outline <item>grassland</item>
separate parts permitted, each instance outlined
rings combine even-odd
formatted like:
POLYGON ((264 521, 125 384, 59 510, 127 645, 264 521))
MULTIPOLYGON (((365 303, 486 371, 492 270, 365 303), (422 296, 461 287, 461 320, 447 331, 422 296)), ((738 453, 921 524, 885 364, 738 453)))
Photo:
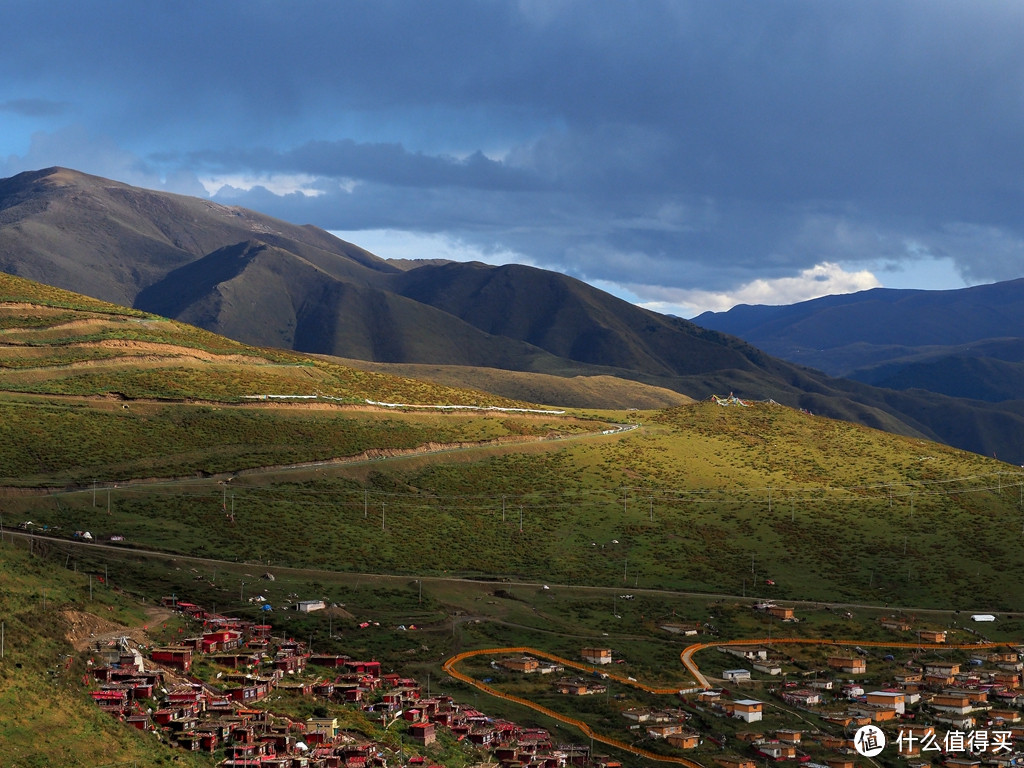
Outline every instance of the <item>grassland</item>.
MULTIPOLYGON (((1024 565, 1012 534, 1020 524, 1021 476, 1006 466, 934 444, 900 438, 774 406, 735 410, 701 404, 653 414, 650 423, 629 433, 463 449, 451 452, 239 474, 230 481, 193 479, 155 483, 110 484, 10 497, 8 513, 67 531, 88 528, 97 536, 122 535, 135 545, 214 558, 353 571, 507 577, 557 583, 656 588, 827 601, 850 601, 967 609, 1022 610, 1024 598, 1002 588, 1003 577, 1024 565)), ((400 419, 388 413, 374 427, 415 443, 447 418, 485 428, 472 417, 427 415, 400 419)), ((215 459, 213 432, 204 433, 204 462, 215 459)))
POLYGON ((328 396, 342 402, 363 403, 367 397, 389 402, 517 407, 528 404, 476 391, 360 370, 281 350, 250 347, 189 325, 110 304, 0 273, 0 390, 40 394, 91 396, 111 394, 128 399, 210 400, 220 402, 240 402, 247 396, 272 394, 328 396))
POLYGON ((371 452, 383 456, 389 452, 410 451, 429 444, 462 444, 530 440, 595 431, 605 426, 604 422, 573 417, 550 417, 463 413, 398 413, 379 410, 350 411, 334 406, 299 405, 288 407, 254 404, 234 407, 212 404, 99 401, 80 398, 55 398, 0 395, 0 481, 13 487, 121 482, 138 478, 203 475, 238 472, 253 468, 351 457, 371 452))
POLYGON ((466 366, 382 363, 337 358, 342 364, 358 369, 430 381, 449 386, 482 390, 513 399, 539 403, 550 403, 565 407, 619 410, 629 408, 647 410, 660 409, 693 402, 693 398, 666 388, 604 374, 563 376, 546 373, 532 373, 466 366))
POLYGON ((1024 610, 1024 596, 1002 589, 1003 577, 1024 566, 1024 556, 1014 544, 1024 497, 1018 468, 920 440, 902 438, 768 403, 746 408, 696 404, 655 411, 577 411, 564 414, 452 413, 366 410, 365 400, 524 406, 521 402, 239 345, 200 330, 87 300, 76 311, 73 294, 32 294, 32 285, 8 280, 3 362, 35 349, 39 365, 0 368, 0 386, 14 387, 14 377, 32 374, 39 394, 9 393, 0 397, 0 475, 11 492, 7 514, 66 531, 91 530, 97 536, 121 535, 137 546, 217 558, 342 570, 530 578, 564 584, 616 585, 794 598, 1003 610, 1024 610), (245 402, 244 395, 262 393, 268 370, 292 377, 287 393, 307 393, 330 380, 329 401, 303 405, 245 402), (110 351, 108 333, 149 350, 138 358, 98 358, 81 368, 62 360, 68 352, 110 351), (610 424, 634 420, 643 426, 628 433, 601 434, 610 424))
POLYGON ((214 761, 183 754, 171 755, 165 746, 151 736, 123 726, 95 706, 81 682, 87 671, 84 657, 75 651, 67 637, 72 630, 71 610, 102 618, 104 624, 142 625, 147 621, 142 606, 113 590, 98 588, 90 590, 88 574, 57 568, 55 562, 10 544, 0 542, 0 616, 3 622, 3 654, 0 660, 0 763, 11 768, 45 768, 55 766, 108 766, 115 757, 121 764, 155 766, 172 763, 188 766, 212 766, 214 761))

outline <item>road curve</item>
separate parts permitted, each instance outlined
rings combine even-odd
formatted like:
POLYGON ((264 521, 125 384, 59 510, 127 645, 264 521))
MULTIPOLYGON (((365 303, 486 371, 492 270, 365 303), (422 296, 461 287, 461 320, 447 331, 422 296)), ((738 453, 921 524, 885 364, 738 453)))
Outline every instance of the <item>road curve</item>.
MULTIPOLYGON (((687 766, 687 768, 705 768, 702 764, 686 758, 663 755, 628 744, 596 732, 585 722, 565 715, 523 698, 503 693, 459 671, 455 668, 458 663, 474 656, 498 654, 519 654, 526 653, 543 657, 574 668, 589 670, 594 668, 528 647, 510 647, 475 650, 463 652, 446 660, 443 666, 444 671, 454 678, 462 681, 490 695, 516 703, 577 728, 593 740, 650 760, 687 766)), ((608 677, 629 685, 653 692, 675 693, 677 689, 656 689, 609 673, 608 677)))
POLYGON ((917 648, 969 650, 991 648, 996 644, 989 642, 967 643, 954 644, 887 641, 861 641, 845 639, 819 638, 765 638, 695 643, 684 649, 680 655, 681 662, 703 688, 708 689, 713 687, 699 669, 698 665, 693 660, 693 655, 699 651, 722 646, 738 646, 792 644, 842 646, 858 646, 896 648, 917 648))
MULTIPOLYGON (((553 661, 562 665, 588 672, 595 671, 595 666, 567 659, 531 647, 519 646, 465 651, 451 657, 444 662, 443 669, 449 675, 489 695, 519 704, 559 721, 574 726, 590 738, 604 744, 650 760, 683 765, 689 768, 705 768, 702 764, 686 758, 659 754, 598 733, 585 722, 562 714, 524 698, 503 693, 484 683, 459 671, 456 667, 461 662, 474 657, 486 655, 527 654, 553 661)), ((988 642, 953 644, 886 641, 864 641, 824 638, 759 638, 691 644, 679 654, 682 664, 704 690, 714 687, 700 671, 692 656, 699 651, 720 646, 739 646, 793 644, 839 646, 865 646, 872 647, 950 649, 968 650, 990 648, 996 644, 988 642)), ((608 672, 601 673, 602 677, 655 694, 670 695, 678 693, 680 688, 653 687, 631 678, 608 672)))

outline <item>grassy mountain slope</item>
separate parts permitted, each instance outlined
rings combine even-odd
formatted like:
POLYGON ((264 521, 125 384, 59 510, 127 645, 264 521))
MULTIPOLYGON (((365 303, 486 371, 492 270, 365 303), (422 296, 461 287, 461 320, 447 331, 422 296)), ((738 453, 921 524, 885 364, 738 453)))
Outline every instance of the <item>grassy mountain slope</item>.
POLYGON ((0 283, 4 347, 0 347, 0 475, 19 490, 5 498, 5 514, 70 531, 86 527, 102 538, 117 532, 136 545, 174 552, 329 569, 506 575, 567 582, 742 592, 748 579, 775 579, 778 597, 877 599, 927 604, 1017 606, 997 575, 1024 567, 1023 556, 1007 532, 1018 527, 1021 477, 1002 464, 916 438, 900 437, 770 403, 727 409, 707 402, 657 411, 559 414, 369 411, 359 398, 524 406, 518 401, 353 368, 278 350, 254 349, 197 329, 7 276, 0 283), (243 402, 241 396, 271 385, 326 393, 340 400, 301 404, 243 402), (608 432, 611 423, 631 420, 643 426, 627 432, 608 432), (969 530, 973 547, 961 546, 969 530))
POLYGON ((673 390, 607 375, 561 376, 465 366, 377 363, 351 359, 339 359, 344 364, 355 368, 426 380, 449 386, 477 389, 518 400, 558 404, 565 407, 619 410, 628 409, 656 409, 693 402, 691 398, 673 390))
POLYGON ((472 390, 357 369, 283 350, 250 347, 185 324, 110 304, 0 273, 0 388, 9 394, 0 398, 0 473, 10 483, 85 481, 91 479, 238 471, 250 467, 353 456, 379 449, 408 451, 425 444, 498 441, 596 429, 594 423, 556 414, 514 417, 504 413, 426 414, 402 419, 389 412, 346 413, 345 406, 366 408, 366 400, 416 404, 536 409, 529 403, 472 390), (297 405, 283 406, 268 395, 298 396, 297 405), (60 434, 74 435, 74 439, 58 440, 60 434))
MULTIPOLYGON (((563 275, 520 266, 494 267, 478 264, 426 264, 404 270, 315 228, 295 226, 252 212, 195 199, 144 190, 63 169, 49 169, 0 180, 0 269, 117 302, 174 315, 244 342, 375 361, 473 366, 566 376, 610 375, 676 391, 697 399, 732 391, 751 399, 768 399, 899 433, 943 440, 968 439, 957 446, 1021 463, 1024 457, 1014 436, 1024 429, 1024 423, 1013 409, 1004 409, 1005 423, 992 429, 989 407, 961 398, 937 407, 910 391, 893 398, 884 390, 834 379, 773 357, 736 338, 641 309, 563 275)), ((153 396, 165 391, 170 375, 147 372, 136 383, 153 396)), ((68 372, 68 392, 100 386, 83 370, 68 372)), ((261 370, 265 387, 280 380, 283 371, 261 370)), ((311 372, 313 386, 320 386, 322 369, 311 372)), ((29 376, 18 379, 31 391, 34 386, 29 376)))
MULTIPOLYGON (((0 664, 0 763, 11 768, 86 767, 108 765, 116 758, 118 765, 161 765, 168 757, 168 748, 152 736, 123 725, 95 705, 80 681, 89 670, 71 640, 74 635, 87 644, 89 631, 76 630, 76 626, 93 628, 98 632, 148 623, 141 606, 112 590, 98 587, 90 591, 88 575, 61 569, 49 560, 33 555, 7 541, 0 541, 0 610, 4 623, 4 652, 0 664)), ((195 767, 215 765, 213 758, 176 752, 176 764, 195 767)))
MULTIPOLYGON (((631 432, 465 449, 460 451, 364 462, 238 473, 229 483, 193 476, 158 483, 125 481, 130 466, 93 489, 88 480, 42 495, 24 492, 7 500, 7 515, 71 531, 86 526, 101 539, 116 533, 135 546, 203 557, 343 571, 502 577, 543 582, 693 590, 831 601, 845 600, 966 609, 1021 610, 1021 597, 1004 589, 1006 575, 1024 567, 1024 554, 1017 545, 1021 477, 999 463, 932 443, 895 436, 769 404, 736 409, 702 403, 639 416, 645 426, 631 432)), ((192 466, 209 466, 238 431, 233 423, 195 420, 192 466)), ((438 427, 409 415, 395 418, 369 441, 393 431, 438 427)), ((78 422, 39 420, 37 429, 65 436, 78 422)), ((107 441, 128 441, 129 426, 113 423, 104 431, 107 441)), ((307 440, 303 432, 279 433, 279 442, 307 440)))
POLYGON ((342 401, 361 402, 367 398, 414 403, 516 406, 527 405, 491 395, 361 371, 279 349, 252 347, 184 323, 113 305, 0 272, 0 386, 7 390, 46 394, 90 395, 111 393, 130 398, 183 398, 238 401, 246 396, 271 394, 310 395, 318 392, 342 401))

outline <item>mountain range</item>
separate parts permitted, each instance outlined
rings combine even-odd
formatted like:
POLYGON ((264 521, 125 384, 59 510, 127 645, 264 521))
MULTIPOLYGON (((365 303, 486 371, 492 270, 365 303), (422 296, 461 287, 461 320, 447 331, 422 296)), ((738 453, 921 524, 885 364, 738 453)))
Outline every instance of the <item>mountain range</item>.
POLYGON ((739 306, 722 313, 703 313, 694 322, 740 337, 774 355, 839 376, 887 388, 905 390, 916 388, 952 396, 1000 403, 1024 398, 1024 278, 998 283, 944 291, 876 289, 846 295, 830 296, 786 306, 739 306))
POLYGON ((146 190, 59 167, 0 179, 0 267, 2 271, 180 320, 249 344, 384 363, 454 366, 572 376, 612 376, 673 390, 698 399, 734 392, 743 398, 766 399, 905 435, 924 437, 1017 463, 1024 461, 1024 402, 1004 398, 998 402, 934 392, 889 389, 838 377, 769 355, 753 344, 722 331, 637 307, 568 276, 521 265, 493 266, 478 263, 390 262, 313 226, 299 226, 247 210, 200 199, 146 190))

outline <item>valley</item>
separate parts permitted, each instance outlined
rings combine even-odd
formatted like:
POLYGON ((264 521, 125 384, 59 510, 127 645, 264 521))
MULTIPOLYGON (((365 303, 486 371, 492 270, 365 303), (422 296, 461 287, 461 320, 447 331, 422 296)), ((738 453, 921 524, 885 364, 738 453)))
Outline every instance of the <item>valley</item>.
MULTIPOLYGON (((887 431, 810 412, 825 398, 811 374, 785 368, 732 340, 723 354, 739 367, 718 369, 700 385, 718 397, 693 399, 660 386, 676 375, 611 376, 609 367, 566 366, 534 351, 537 372, 355 361, 239 342, 186 323, 0 274, 0 698, 3 766, 141 764, 313 766, 630 766, 662 761, 706 768, 755 768, 761 760, 794 760, 840 768, 858 765, 856 729, 876 724, 893 740, 984 730, 1016 737, 1024 696, 1024 595, 1010 585, 1023 567, 1024 474, 1019 466, 928 440, 924 426, 887 431), (728 396, 751 378, 753 361, 809 388, 797 403, 728 396)), ((451 302, 414 270, 400 278, 406 298, 451 302)), ((659 334, 691 328, 665 320, 632 355, 667 354, 659 334)), ((497 275, 478 269, 456 293, 493 292, 497 275)), ((891 413, 850 400, 861 421, 894 427, 891 413)), ((886 753, 878 763, 901 768, 917 758, 911 751, 886 753)), ((266 247, 214 258, 266 259, 266 247)), ((574 345, 555 332, 544 344, 563 351, 574 345)), ((703 355, 718 338, 695 331, 703 355)), ((382 265, 356 252, 357 271, 382 265)))
MULTIPOLYGON (((175 637, 216 637, 218 626, 237 628, 243 639, 264 623, 286 632, 269 645, 249 640, 242 653, 262 658, 255 670, 226 685, 274 679, 271 665, 288 659, 276 647, 297 647, 308 655, 308 664, 256 693, 248 710, 273 713, 267 723, 305 722, 306 736, 327 711, 353 748, 376 750, 387 763, 403 764, 421 752, 444 765, 466 765, 476 756, 527 749, 548 755, 575 754, 610 764, 647 765, 653 760, 705 766, 718 764, 718 757, 744 754, 747 743, 771 751, 779 742, 763 735, 798 731, 803 737, 799 750, 823 762, 851 737, 842 724, 873 710, 851 696, 848 703, 817 685, 832 680, 827 668, 833 658, 863 658, 866 670, 852 675, 864 690, 909 668, 971 668, 964 678, 984 673, 1022 628, 1020 617, 1001 614, 981 645, 966 613, 810 603, 633 589, 580 587, 466 579, 355 574, 214 561, 36 538, 29 555, 25 534, 7 532, 0 547, 28 573, 45 562, 60 563, 72 590, 61 604, 35 607, 41 620, 72 603, 86 616, 112 598, 122 602, 133 589, 172 593, 177 610, 140 649, 173 647, 175 637), (362 718, 354 717, 352 704, 323 703, 322 694, 301 692, 332 679, 337 691, 365 688, 362 718), (358 659, 378 658, 381 671, 347 676, 324 667, 336 654, 354 669, 358 659), (754 722, 734 718, 728 707, 734 701, 760 701, 764 714, 754 722), (440 744, 449 726, 475 746, 467 751, 440 744), (610 665, 580 660, 580 648, 608 648, 610 665), (513 670, 522 658, 556 666, 548 675, 513 670), (395 670, 409 698, 396 709, 387 670, 395 670), (437 743, 417 745, 418 723, 436 735, 437 743), (749 682, 723 681, 723 676, 752 666, 749 682), (304 598, 327 607, 306 613, 294 609, 304 598), (822 702, 807 706, 796 699, 812 691, 822 702), (696 748, 667 735, 697 735, 696 748), (590 695, 565 693, 574 687, 587 686, 590 695), (376 673, 384 680, 381 689, 368 684, 376 673)), ((191 680, 208 680, 211 692, 225 686, 233 651, 212 649, 191 655, 191 680)), ((202 723, 216 719, 216 695, 210 693, 202 723)), ((7 650, 23 660, 26 649, 12 642, 7 650)), ((167 688, 180 677, 164 671, 167 688)), ((1012 724, 989 729, 1009 735, 1012 724)), ((918 703, 922 716, 932 710, 918 703)))

